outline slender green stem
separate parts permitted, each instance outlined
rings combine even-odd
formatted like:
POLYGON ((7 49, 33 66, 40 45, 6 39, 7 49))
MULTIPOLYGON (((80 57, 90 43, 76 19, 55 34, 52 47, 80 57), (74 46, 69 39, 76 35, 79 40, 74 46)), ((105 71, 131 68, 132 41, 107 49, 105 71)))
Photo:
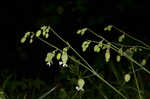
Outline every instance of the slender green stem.
MULTIPOLYGON (((132 62, 139 66, 139 67, 149 74, 150 74, 150 71, 144 67, 139 63, 133 59, 133 58, 129 56, 124 52, 124 54, 123 55, 132 62)), ((118 52, 118 50, 117 50, 112 47, 111 47, 114 51, 118 52)))
POLYGON ((68 46, 70 47, 68 48, 71 48, 76 55, 80 58, 81 58, 81 60, 85 62, 90 69, 94 70, 88 63, 76 50, 66 41, 60 36, 51 28, 51 30, 54 34, 55 35, 61 40, 68 46))
POLYGON ((134 68, 133 63, 131 63, 132 68, 133 72, 136 85, 138 90, 139 98, 142 99, 142 98, 139 86, 138 82, 134 68))
POLYGON ((132 58, 133 57, 128 56, 125 52, 124 55, 124 56, 131 61, 137 65, 149 74, 150 74, 150 71, 143 66, 132 58))
POLYGON ((54 91, 57 87, 56 86, 50 90, 42 95, 43 96, 41 96, 37 99, 43 99, 49 94, 54 91))
POLYGON ((111 46, 115 48, 116 49, 120 49, 118 48, 112 44, 111 43, 112 42, 110 42, 106 39, 100 35, 99 35, 92 30, 88 28, 89 33, 90 32, 97 37, 103 40, 107 43, 111 44, 111 46))
POLYGON ((61 52, 63 51, 54 45, 46 41, 39 37, 37 37, 38 39, 49 46, 50 46, 56 49, 57 50, 61 51, 61 52))
POLYGON ((122 30, 118 28, 113 25, 112 24, 113 28, 114 28, 120 32, 123 33, 130 38, 138 42, 139 42, 144 45, 148 48, 150 49, 150 46, 145 43, 144 42, 133 37, 128 34, 122 30))
MULTIPOLYGON (((106 84, 119 94, 125 99, 127 99, 123 94, 114 87, 104 79, 94 70, 92 70, 85 65, 80 62, 74 58, 68 55, 69 58, 71 59, 75 62, 82 66, 91 72, 96 76, 103 82, 106 84)), ((57 47, 40 38, 37 38, 40 40, 50 46, 62 52, 62 50, 61 50, 57 47)))
POLYGON ((135 45, 125 45, 120 43, 110 42, 113 44, 118 45, 122 47, 136 47, 148 50, 150 50, 149 48, 141 46, 135 45))

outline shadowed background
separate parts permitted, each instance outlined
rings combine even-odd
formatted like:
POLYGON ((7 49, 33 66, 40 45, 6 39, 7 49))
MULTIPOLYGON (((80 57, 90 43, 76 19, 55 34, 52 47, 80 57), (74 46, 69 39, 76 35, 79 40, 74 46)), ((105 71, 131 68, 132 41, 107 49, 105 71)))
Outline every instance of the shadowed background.
MULTIPOLYGON (((18 0, 14 1, 7 1, 0 3, 0 25, 1 29, 0 40, 1 40, 0 44, 1 48, 0 53, 0 66, 1 70, 5 69, 12 72, 16 72, 27 75, 36 75, 38 72, 41 75, 46 75, 51 71, 53 75, 54 70, 48 68, 45 64, 44 59, 49 48, 40 42, 36 40, 32 45, 25 43, 27 44, 20 44, 20 39, 24 34, 25 32, 30 31, 36 31, 40 26, 45 25, 49 25, 53 27, 57 32, 67 40, 71 42, 71 43, 75 48, 81 50, 80 45, 76 45, 77 43, 81 44, 79 37, 75 35, 76 30, 81 28, 88 27, 98 32, 103 32, 103 28, 109 24, 112 24, 128 32, 135 37, 139 38, 139 39, 149 43, 150 42, 148 34, 149 34, 149 25, 150 21, 149 17, 149 11, 150 7, 148 1, 144 0, 140 1, 134 0, 114 0, 116 1, 110 0, 69 0, 43 0, 39 1, 35 0, 18 0)), ((106 37, 109 34, 105 34, 106 37)), ((57 73, 57 69, 56 70, 57 73)))

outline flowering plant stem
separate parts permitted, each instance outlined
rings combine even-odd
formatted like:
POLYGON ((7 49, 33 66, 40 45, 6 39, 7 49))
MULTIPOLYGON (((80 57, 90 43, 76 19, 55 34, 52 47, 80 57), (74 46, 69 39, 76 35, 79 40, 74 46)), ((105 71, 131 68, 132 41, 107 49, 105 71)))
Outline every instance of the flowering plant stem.
MULTIPOLYGON (((127 99, 127 97, 117 89, 108 82, 102 77, 93 69, 91 65, 89 65, 89 64, 76 50, 66 41, 60 36, 51 28, 50 29, 53 33, 55 36, 56 36, 62 41, 70 48, 71 48, 74 53, 83 61, 86 65, 85 65, 74 58, 68 55, 69 58, 75 62, 79 64, 91 72, 96 76, 103 82, 109 86, 111 88, 117 93, 125 99, 127 99)), ((50 46, 62 52, 62 50, 48 42, 39 37, 38 38, 38 39, 50 46)))
POLYGON ((142 99, 141 92, 140 90, 138 81, 136 75, 134 67, 132 61, 131 64, 132 70, 133 72, 135 81, 136 85, 136 86, 138 90, 139 99, 142 99))
MULTIPOLYGON (((88 27, 88 31, 97 37, 101 39, 110 44, 112 49, 118 53, 118 49, 120 49, 114 45, 104 38, 96 33, 90 29, 88 27)), ((125 53, 124 52, 124 56, 132 62, 139 66, 141 68, 146 72, 149 74, 150 74, 150 71, 144 67, 139 63, 136 61, 131 57, 125 53)), ((146 46, 149 48, 147 49, 150 49, 149 45, 148 45, 141 41, 138 42, 140 42, 146 46)), ((128 36, 129 36, 129 35, 128 34, 128 36)), ((130 37, 131 37, 131 36, 130 35, 130 37)), ((134 39, 135 39, 135 38, 134 37, 134 39)), ((136 38, 136 40, 137 40, 137 39, 136 38)))
POLYGON ((121 33, 123 33, 130 38, 142 44, 148 48, 150 49, 150 46, 145 43, 144 42, 133 37, 128 34, 122 30, 113 25, 112 26, 112 27, 119 31, 121 33))

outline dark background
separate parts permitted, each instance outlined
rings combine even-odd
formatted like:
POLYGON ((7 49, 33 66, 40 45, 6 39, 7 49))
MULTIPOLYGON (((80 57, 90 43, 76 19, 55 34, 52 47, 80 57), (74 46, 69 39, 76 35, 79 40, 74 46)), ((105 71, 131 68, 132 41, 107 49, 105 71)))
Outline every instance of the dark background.
POLYGON ((150 8, 148 0, 107 0, 66 0, 39 0, 41 1, 33 0, 22 0, 10 1, 0 2, 0 28, 1 26, 0 35, 0 66, 1 70, 6 69, 11 72, 15 72, 28 75, 36 75, 38 72, 41 75, 45 75, 49 72, 49 68, 45 65, 44 60, 46 54, 49 47, 46 46, 40 42, 36 41, 31 45, 27 43, 23 44, 20 44, 20 40, 24 33, 28 31, 36 31, 40 26, 45 25, 50 25, 58 32, 62 33, 61 37, 62 36, 72 43, 72 45, 79 49, 80 45, 77 47, 76 44, 80 42, 74 35, 77 29, 88 27, 98 32, 103 32, 103 27, 112 24, 128 32, 135 37, 146 42, 150 44, 149 33, 150 15, 150 8), (74 39, 68 39, 72 37, 74 39))

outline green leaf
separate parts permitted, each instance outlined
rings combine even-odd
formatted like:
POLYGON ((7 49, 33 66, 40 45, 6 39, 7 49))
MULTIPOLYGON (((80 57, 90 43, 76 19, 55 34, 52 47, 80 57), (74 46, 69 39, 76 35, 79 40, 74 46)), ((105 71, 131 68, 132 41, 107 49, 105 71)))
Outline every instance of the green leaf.
POLYGON ((56 89, 56 87, 53 88, 45 93, 43 95, 38 98, 39 99, 43 99, 56 89))

